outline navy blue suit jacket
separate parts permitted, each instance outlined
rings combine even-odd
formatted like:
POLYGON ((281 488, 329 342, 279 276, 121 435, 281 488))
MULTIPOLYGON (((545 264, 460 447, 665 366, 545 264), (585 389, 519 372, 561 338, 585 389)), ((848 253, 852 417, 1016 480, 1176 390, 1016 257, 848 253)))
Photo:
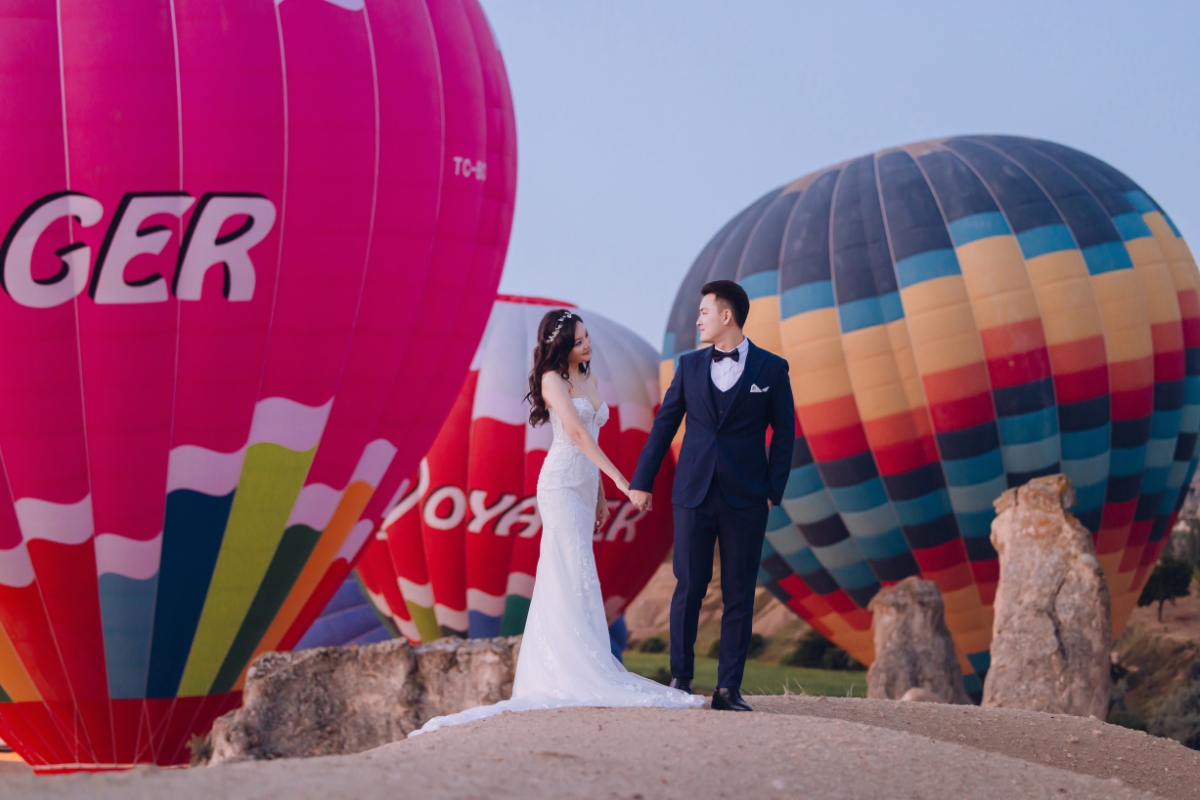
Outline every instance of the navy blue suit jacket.
POLYGON ((719 420, 713 397, 710 373, 713 347, 681 355, 673 380, 661 405, 631 483, 631 489, 651 491, 656 474, 685 415, 688 422, 675 475, 672 503, 693 509, 702 503, 716 473, 725 498, 733 507, 746 508, 769 501, 779 506, 790 471, 795 432, 794 406, 787 361, 750 343, 738 390, 723 420, 719 420), (765 442, 768 425, 773 430, 769 452, 765 442))

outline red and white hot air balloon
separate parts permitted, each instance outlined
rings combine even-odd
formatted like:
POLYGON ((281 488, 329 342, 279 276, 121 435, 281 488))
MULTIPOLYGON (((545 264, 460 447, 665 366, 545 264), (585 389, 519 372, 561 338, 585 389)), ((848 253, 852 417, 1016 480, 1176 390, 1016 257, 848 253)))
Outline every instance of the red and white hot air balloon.
POLYGON ((0 232, 0 462, 0 734, 38 770, 181 763, 188 738, 238 702, 245 668, 255 654, 294 642, 329 599, 372 529, 371 514, 389 505, 395 485, 374 497, 388 473, 415 470, 456 396, 487 319, 507 248, 515 188, 515 124, 502 59, 477 0, 61 0, 0 7, 0 232))
MULTIPOLYGON (((377 541, 368 549, 361 574, 369 590, 405 636, 415 643, 448 635, 479 637, 519 634, 523 629, 535 578, 542 530, 536 495, 537 478, 552 438, 551 426, 529 427, 526 394, 539 321, 550 308, 574 306, 549 300, 501 295, 496 301, 469 374, 445 423, 419 468, 407 476, 397 503, 384 518, 377 541), (391 575, 380 557, 384 543, 391 557, 391 575), (398 603, 393 586, 398 586, 404 602, 398 603)), ((631 476, 659 403, 657 352, 633 332, 593 312, 579 310, 593 339, 593 369, 612 416, 600 433, 599 444, 623 473, 631 476)), ((655 484, 655 509, 647 514, 637 511, 606 477, 603 482, 612 518, 594 537, 594 549, 605 605, 611 619, 620 613, 648 581, 671 547, 673 537, 669 498, 675 463, 668 459, 655 484)))

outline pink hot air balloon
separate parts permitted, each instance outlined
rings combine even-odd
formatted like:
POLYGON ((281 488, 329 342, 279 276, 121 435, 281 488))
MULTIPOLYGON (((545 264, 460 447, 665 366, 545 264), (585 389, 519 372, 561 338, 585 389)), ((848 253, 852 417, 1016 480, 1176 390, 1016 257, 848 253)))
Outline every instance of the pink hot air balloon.
MULTIPOLYGON (((478 637, 518 634, 523 630, 537 566, 541 529, 536 496, 538 475, 552 436, 549 425, 531 429, 525 397, 539 321, 549 308, 571 306, 554 301, 501 295, 497 300, 469 374, 443 427, 420 465, 403 483, 396 505, 387 514, 360 573, 369 591, 402 633, 414 643, 451 635, 478 637), (379 561, 384 540, 391 555, 392 574, 379 561), (399 603, 394 590, 398 584, 403 597, 399 603)), ((600 433, 600 444, 624 473, 631 475, 659 405, 657 355, 651 346, 628 330, 595 313, 582 310, 595 347, 592 365, 612 416, 600 433)), ((595 536, 594 549, 606 610, 614 618, 642 589, 671 547, 672 533, 669 496, 674 461, 670 461, 655 484, 657 502, 651 514, 640 514, 606 477, 603 485, 613 517, 595 536)))
POLYGON ((0 734, 38 770, 180 763, 187 737, 239 702, 243 671, 254 654, 293 642, 334 592, 396 486, 375 497, 384 477, 413 471, 453 402, 486 321, 506 251, 515 187, 515 130, 502 59, 477 0, 183 0, 62 0, 0 9, 0 229, 8 230, 0 250, 0 481, 0 734))

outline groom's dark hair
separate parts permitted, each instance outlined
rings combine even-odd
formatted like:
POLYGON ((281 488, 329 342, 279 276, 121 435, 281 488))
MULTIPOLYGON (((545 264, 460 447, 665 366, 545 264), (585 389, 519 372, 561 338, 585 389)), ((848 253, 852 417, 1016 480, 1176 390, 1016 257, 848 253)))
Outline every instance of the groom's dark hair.
POLYGON ((706 283, 701 290, 702 297, 711 294, 715 295, 718 302, 723 303, 732 311, 734 320, 739 328, 744 327, 750 308, 750 303, 747 293, 738 283, 730 280, 717 280, 706 283))

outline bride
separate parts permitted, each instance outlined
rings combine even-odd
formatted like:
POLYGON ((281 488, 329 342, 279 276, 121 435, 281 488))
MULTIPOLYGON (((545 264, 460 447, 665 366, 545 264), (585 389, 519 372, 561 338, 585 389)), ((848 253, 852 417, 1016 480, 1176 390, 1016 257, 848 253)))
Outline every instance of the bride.
POLYGON ((528 398, 531 403, 530 422, 534 427, 549 421, 553 427, 553 441, 540 472, 537 495, 543 528, 536 578, 510 700, 432 719, 411 736, 496 715, 503 712, 575 706, 701 708, 704 699, 628 672, 611 653, 606 620, 592 547, 593 532, 607 520, 608 512, 599 475, 602 469, 626 495, 630 484, 597 445, 598 432, 608 419, 609 410, 600 397, 598 383, 590 371, 591 341, 581 316, 569 310, 557 309, 548 312, 540 323, 528 398))

